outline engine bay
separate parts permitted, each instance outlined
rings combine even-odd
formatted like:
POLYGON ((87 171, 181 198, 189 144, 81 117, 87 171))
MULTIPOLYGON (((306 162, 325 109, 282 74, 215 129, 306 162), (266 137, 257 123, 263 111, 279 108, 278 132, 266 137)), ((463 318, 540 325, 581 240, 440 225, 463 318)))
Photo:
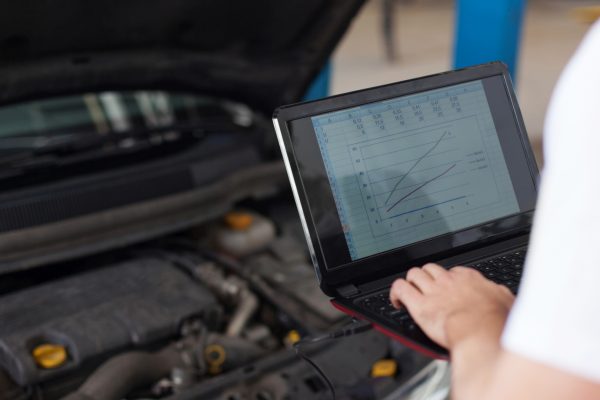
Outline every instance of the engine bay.
POLYGON ((340 399, 400 399, 437 373, 435 364, 375 331, 301 346, 304 359, 296 353, 301 340, 326 334, 349 324, 351 319, 335 310, 317 284, 270 121, 271 110, 282 104, 301 100, 362 5, 362 0, 302 1, 251 3, 188 2, 100 3, 55 5, 16 3, 3 15, 4 58, 1 63, 0 186, 0 400, 72 400, 167 399, 273 400, 331 399, 330 383, 340 399))
MULTIPOLYGON (((2 285, 0 320, 8 322, 0 325, 0 399, 106 399, 177 398, 240 400, 330 398, 329 389, 321 377, 294 353, 292 346, 300 338, 325 332, 348 323, 348 318, 333 309, 319 289, 302 240, 299 227, 287 196, 277 196, 270 201, 243 203, 236 211, 179 233, 111 252, 46 267, 22 280, 18 273, 7 277, 2 285)), ((430 362, 392 342, 380 333, 371 332, 307 347, 305 351, 336 385, 341 398, 371 399, 382 398, 430 362), (374 371, 374 365, 383 360, 394 363, 398 369, 384 374, 374 371)))
POLYGON ((350 318, 335 309, 319 287, 284 172, 273 142, 274 137, 265 115, 244 105, 204 96, 162 92, 127 92, 90 94, 30 103, 3 110, 23 132, 8 132, 3 161, 12 168, 0 179, 10 190, 0 194, 0 294, 0 400, 57 400, 182 399, 261 400, 332 399, 334 390, 339 399, 397 399, 416 389, 436 373, 436 364, 375 331, 313 343, 309 340, 348 326, 350 318), (129 126, 102 133, 88 104, 100 105, 113 129, 124 122, 114 115, 125 116, 129 126), (36 112, 45 123, 31 128, 25 122, 36 112), (299 351, 298 342, 306 340, 299 351))

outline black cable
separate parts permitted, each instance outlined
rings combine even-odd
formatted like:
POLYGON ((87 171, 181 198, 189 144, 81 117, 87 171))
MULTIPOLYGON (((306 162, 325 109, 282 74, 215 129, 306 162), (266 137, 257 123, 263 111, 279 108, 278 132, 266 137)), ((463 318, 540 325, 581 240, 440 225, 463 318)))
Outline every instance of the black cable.
POLYGON ((305 338, 293 344, 293 348, 295 351, 296 355, 309 364, 317 373, 320 377, 327 385, 331 393, 332 400, 336 400, 336 393, 334 385, 321 368, 305 354, 301 351, 300 346, 318 343, 323 341, 336 339, 368 331, 373 328, 371 323, 353 318, 350 324, 342 328, 332 332, 318 336, 305 338))
POLYGON ((301 351, 300 352, 300 347, 294 344, 293 348, 294 348, 296 355, 309 364, 318 374, 325 382, 329 388, 331 395, 332 400, 336 400, 336 395, 335 388, 330 380, 320 367, 301 351))

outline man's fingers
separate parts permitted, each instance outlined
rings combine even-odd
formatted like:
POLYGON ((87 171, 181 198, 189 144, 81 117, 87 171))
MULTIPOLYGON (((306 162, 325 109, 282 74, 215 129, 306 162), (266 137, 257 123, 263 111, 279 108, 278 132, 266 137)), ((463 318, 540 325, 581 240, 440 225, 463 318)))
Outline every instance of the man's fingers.
POLYGON ((454 273, 457 274, 470 274, 478 272, 476 269, 469 267, 462 266, 458 265, 460 266, 455 266, 450 269, 449 271, 454 273))
POLYGON ((484 276, 481 272, 471 267, 459 266, 455 266, 449 270, 449 273, 455 276, 458 276, 467 277, 470 279, 477 279, 490 280, 484 276))
POLYGON ((390 291, 390 299, 395 308, 400 308, 403 304, 408 308, 420 300, 423 294, 418 290, 410 283, 403 279, 397 279, 393 284, 390 291))
POLYGON ((428 273, 435 279, 440 279, 444 277, 448 274, 448 271, 439 265, 434 263, 427 263, 429 264, 425 264, 422 268, 424 270, 428 273))
POLYGON ((411 283, 419 290, 423 293, 427 293, 431 289, 434 284, 434 277, 426 271, 421 268, 414 267, 409 270, 406 276, 406 280, 411 283))

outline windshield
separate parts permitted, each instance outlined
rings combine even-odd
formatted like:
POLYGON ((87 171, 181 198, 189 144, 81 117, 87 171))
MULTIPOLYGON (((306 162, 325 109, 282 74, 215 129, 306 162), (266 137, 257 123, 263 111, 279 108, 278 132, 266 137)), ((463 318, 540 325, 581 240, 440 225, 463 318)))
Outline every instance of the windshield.
POLYGON ((247 126, 252 125, 252 115, 248 109, 241 105, 217 100, 212 98, 188 94, 170 93, 162 91, 139 91, 137 92, 106 92, 48 99, 8 106, 0 108, 0 155, 4 156, 16 151, 29 150, 37 150, 57 144, 64 144, 78 139, 82 136, 111 137, 113 144, 126 147, 134 145, 136 141, 166 141, 176 139, 179 135, 175 132, 161 132, 161 128, 188 126, 199 126, 205 129, 232 124, 247 126), (131 132, 139 133, 132 137, 131 132))
POLYGON ((130 91, 126 92, 103 92, 53 98, 0 107, 0 190, 39 183, 138 163, 189 150, 212 134, 255 131, 255 114, 244 105, 201 95, 160 91, 130 91))

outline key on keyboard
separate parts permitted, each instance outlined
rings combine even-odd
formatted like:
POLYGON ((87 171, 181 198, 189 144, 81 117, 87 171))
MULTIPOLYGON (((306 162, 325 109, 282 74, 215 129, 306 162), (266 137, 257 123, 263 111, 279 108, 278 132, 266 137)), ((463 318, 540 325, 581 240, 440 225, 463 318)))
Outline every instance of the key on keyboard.
POLYGON ((389 298, 389 289, 364 298, 358 301, 358 304, 367 309, 377 314, 393 320, 402 325, 410 330, 413 330, 417 329, 414 322, 405 309, 398 309, 394 308, 389 298))
POLYGON ((507 286, 513 293, 517 292, 522 274, 523 263, 524 263, 526 253, 525 249, 507 254, 504 254, 496 257, 469 265, 470 266, 480 271, 483 275, 497 283, 507 286))

